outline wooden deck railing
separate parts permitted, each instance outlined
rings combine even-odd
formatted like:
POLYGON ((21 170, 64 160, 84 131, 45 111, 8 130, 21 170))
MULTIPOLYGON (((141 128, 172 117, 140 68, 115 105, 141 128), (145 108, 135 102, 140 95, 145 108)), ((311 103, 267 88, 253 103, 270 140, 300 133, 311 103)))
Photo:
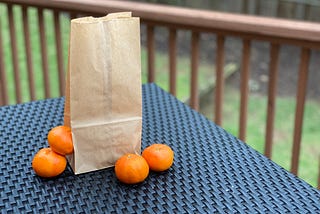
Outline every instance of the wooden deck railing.
MULTIPOLYGON (((320 24, 303 22, 296 22, 285 20, 232 14, 148 4, 122 1, 80 0, 0 0, 1 2, 6 4, 9 24, 16 102, 21 103, 22 91, 27 90, 31 100, 37 99, 35 88, 33 56, 33 51, 30 44, 30 34, 38 33, 42 60, 42 76, 45 87, 45 97, 51 97, 50 74, 48 66, 48 51, 46 46, 47 40, 44 23, 44 10, 53 11, 54 35, 56 47, 58 70, 57 80, 60 94, 63 96, 65 68, 62 47, 60 16, 68 14, 70 19, 79 16, 89 15, 98 16, 113 12, 126 11, 132 11, 133 15, 141 18, 141 23, 146 26, 147 49, 148 57, 147 63, 148 71, 148 82, 156 82, 155 63, 155 27, 166 27, 169 33, 168 46, 169 65, 168 69, 169 75, 169 89, 172 94, 176 95, 177 72, 176 68, 177 58, 177 33, 180 29, 191 31, 191 61, 190 104, 192 108, 199 110, 198 68, 199 64, 199 40, 201 33, 210 33, 216 35, 216 77, 214 119, 217 124, 222 124, 222 116, 224 89, 224 76, 225 42, 227 37, 236 37, 242 40, 241 83, 240 115, 239 124, 239 139, 246 140, 248 103, 250 64, 252 41, 259 40, 270 44, 269 84, 265 144, 265 155, 271 158, 273 141, 279 55, 280 47, 287 44, 299 47, 301 51, 296 102, 296 107, 293 137, 293 147, 291 165, 291 170, 294 174, 298 174, 298 169, 306 90, 311 49, 320 49, 320 24), (16 27, 13 12, 13 7, 21 7, 24 39, 26 56, 27 74, 29 86, 23 88, 21 81, 20 68, 16 35, 16 27), (37 8, 39 32, 31 32, 28 26, 29 19, 28 12, 29 8, 37 8)), ((4 61, 2 30, 0 25, 0 91, 0 104, 4 105, 8 104, 8 89, 6 73, 6 65, 4 61)))

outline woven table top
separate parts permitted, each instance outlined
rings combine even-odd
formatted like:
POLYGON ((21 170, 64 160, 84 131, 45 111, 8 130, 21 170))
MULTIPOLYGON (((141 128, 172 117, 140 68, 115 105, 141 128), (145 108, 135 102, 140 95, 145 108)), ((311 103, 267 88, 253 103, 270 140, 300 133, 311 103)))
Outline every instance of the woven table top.
POLYGON ((163 173, 151 173, 145 182, 131 186, 122 184, 116 178, 112 168, 74 176, 70 167, 61 175, 54 179, 43 179, 35 175, 31 167, 31 162, 34 154, 41 148, 47 146, 46 135, 51 128, 63 123, 64 98, 49 99, 0 108, 0 174, 1 178, 0 191, 0 210, 4 213, 24 213, 28 211, 38 213, 157 213, 165 212, 182 213, 277 213, 320 213, 320 192, 292 174, 283 169, 207 119, 158 87, 154 84, 143 85, 143 122, 142 149, 148 145, 156 142, 169 144, 175 152, 174 165, 167 171, 163 173))

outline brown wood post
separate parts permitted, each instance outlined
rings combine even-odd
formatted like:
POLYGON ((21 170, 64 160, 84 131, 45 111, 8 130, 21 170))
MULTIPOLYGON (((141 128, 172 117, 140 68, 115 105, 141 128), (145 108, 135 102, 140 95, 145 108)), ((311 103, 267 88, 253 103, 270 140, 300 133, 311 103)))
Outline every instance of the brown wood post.
POLYGON ((317 187, 320 191, 320 156, 319 154, 318 165, 318 176, 317 187))
POLYGON ((269 158, 271 158, 272 152, 273 139, 274 127, 274 119, 275 115, 276 99, 277 88, 278 72, 279 50, 279 45, 277 44, 273 44, 272 42, 271 46, 270 55, 269 76, 268 97, 267 116, 265 146, 265 155, 269 158))
POLYGON ((24 33, 25 51, 27 63, 28 82, 29 86, 29 92, 31 100, 36 100, 35 89, 34 75, 32 57, 31 44, 29 26, 29 22, 28 11, 26 6, 23 6, 22 9, 22 13, 23 25, 24 33))
POLYGON ((150 25, 148 25, 147 28, 147 48, 148 56, 147 60, 148 64, 147 63, 148 73, 148 82, 150 83, 155 81, 155 53, 154 36, 154 27, 150 25))
POLYGON ((190 101, 190 105, 193 109, 198 110, 199 108, 199 104, 198 85, 198 74, 199 54, 199 33, 197 32, 192 32, 191 45, 191 84, 190 101))
POLYGON ((297 90, 296 104, 295 121, 294 126, 293 141, 293 145, 291 163, 291 172, 296 175, 298 174, 298 169, 300 152, 301 140, 301 136, 303 124, 303 119, 304 109, 306 94, 308 76, 308 72, 310 56, 310 49, 304 48, 302 48, 301 52, 300 61, 299 72, 299 76, 297 90))
POLYGON ((11 52, 13 67, 14 76, 15 86, 16 103, 22 103, 21 86, 20 70, 19 65, 18 53, 16 37, 15 23, 14 18, 13 9, 11 4, 8 4, 7 6, 8 12, 9 26, 10 34, 11 48, 11 52))
POLYGON ((51 97, 50 86, 50 81, 48 67, 48 63, 47 46, 45 30, 44 19, 43 10, 42 8, 38 8, 38 22, 39 28, 40 42, 42 61, 42 66, 43 78, 45 93, 45 97, 47 98, 51 97))
POLYGON ((59 11, 54 11, 54 22, 55 36, 55 40, 57 57, 58 69, 59 87, 59 92, 60 96, 63 96, 65 91, 65 76, 63 58, 62 42, 61 35, 61 30, 59 16, 59 11))
POLYGON ((219 125, 222 125, 222 109, 223 105, 224 85, 224 57, 225 53, 224 49, 225 37, 220 35, 218 35, 216 40, 217 46, 216 65, 216 78, 215 97, 215 123, 219 125))
POLYGON ((171 28, 169 32, 169 89, 170 93, 176 96, 176 79, 177 75, 176 64, 176 36, 177 38, 176 29, 171 28))
POLYGON ((249 90, 249 86, 250 66, 251 44, 250 40, 245 39, 243 42, 242 60, 241 69, 241 83, 240 90, 241 94, 240 99, 240 109, 239 130, 239 139, 243 140, 244 142, 246 138, 247 118, 247 114, 249 90))
POLYGON ((3 44, 2 32, 1 19, 0 21, 0 105, 7 105, 8 103, 8 98, 7 83, 6 72, 4 63, 4 59, 3 44))

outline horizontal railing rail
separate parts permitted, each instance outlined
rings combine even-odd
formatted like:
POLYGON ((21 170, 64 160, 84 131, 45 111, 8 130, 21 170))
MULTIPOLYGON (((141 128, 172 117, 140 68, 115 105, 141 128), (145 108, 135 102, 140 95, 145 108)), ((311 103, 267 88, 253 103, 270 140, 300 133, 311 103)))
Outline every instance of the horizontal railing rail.
POLYGON ((103 1, 85 0, 81 1, 59 0, 41 0, 43 1, 31 0, 27 1, 23 0, 4 0, 0 2, 5 2, 9 4, 22 4, 30 6, 62 10, 79 13, 101 15, 107 12, 128 11, 132 11, 135 16, 141 17, 142 21, 157 25, 162 25, 171 26, 175 28, 182 28, 193 29, 207 32, 213 31, 222 34, 232 35, 246 37, 250 39, 257 39, 268 40, 277 43, 292 43, 296 45, 304 46, 312 48, 320 48, 320 33, 319 24, 297 21, 293 21, 270 18, 233 14, 173 7, 161 5, 157 5, 133 2, 117 1, 103 1))
MULTIPOLYGON (((271 158, 274 134, 274 123, 276 103, 279 56, 281 45, 292 45, 300 48, 300 56, 294 128, 293 135, 293 144, 291 164, 291 170, 294 174, 298 174, 299 158, 301 141, 308 74, 311 51, 320 49, 320 24, 271 18, 216 12, 142 3, 121 1, 84 0, 0 0, 0 3, 5 3, 8 17, 13 76, 15 85, 16 103, 21 103, 23 87, 21 83, 20 64, 18 57, 19 48, 17 44, 15 18, 13 14, 13 6, 20 5, 22 12, 22 19, 26 58, 29 96, 31 100, 37 99, 35 87, 33 56, 30 41, 30 33, 29 22, 28 8, 36 8, 37 13, 39 41, 42 61, 41 66, 45 97, 51 97, 51 71, 48 64, 47 36, 45 31, 44 10, 52 10, 53 17, 54 35, 57 66, 57 81, 60 95, 64 95, 64 77, 65 73, 60 19, 61 15, 67 13, 70 19, 75 17, 88 15, 97 16, 105 15, 107 13, 123 11, 132 11, 134 16, 140 17, 142 24, 146 26, 147 66, 149 83, 156 81, 155 64, 155 27, 166 27, 169 33, 168 45, 169 67, 168 65, 169 78, 168 83, 170 92, 176 96, 177 68, 177 32, 183 29, 191 32, 190 74, 191 78, 190 87, 190 107, 199 110, 199 87, 198 83, 199 69, 199 42, 201 33, 211 33, 216 36, 215 93, 214 121, 221 126, 223 120, 222 116, 224 93, 225 40, 229 37, 238 37, 242 42, 241 71, 240 85, 239 134, 240 139, 246 141, 249 87, 250 64, 252 41, 259 40, 270 44, 270 52, 268 98, 265 138, 265 155, 271 158)), ((6 65, 3 59, 4 54, 2 29, 0 21, 0 84, 1 91, 0 102, 3 106, 8 104, 8 93, 6 65)))

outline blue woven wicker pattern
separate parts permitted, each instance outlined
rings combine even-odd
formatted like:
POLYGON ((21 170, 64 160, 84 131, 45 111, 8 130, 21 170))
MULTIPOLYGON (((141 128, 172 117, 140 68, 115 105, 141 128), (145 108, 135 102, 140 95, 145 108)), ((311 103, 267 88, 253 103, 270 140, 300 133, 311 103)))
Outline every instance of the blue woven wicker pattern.
POLYGON ((306 183, 272 162, 199 114, 177 100, 153 84, 143 85, 143 148, 150 144, 157 142, 165 143, 171 146, 175 153, 175 161, 173 167, 164 173, 151 173, 145 182, 132 186, 124 185, 117 181, 112 168, 74 176, 69 166, 61 176, 54 179, 43 179, 35 175, 31 167, 32 156, 41 148, 47 146, 46 137, 47 133, 52 127, 62 124, 64 99, 60 98, 33 102, 14 106, 8 106, 0 108, 0 165, 1 169, 0 200, 0 210, 4 213, 19 213, 29 211, 39 213, 81 213, 156 213, 167 212, 182 213, 187 212, 208 213, 320 213, 320 192, 306 183))

